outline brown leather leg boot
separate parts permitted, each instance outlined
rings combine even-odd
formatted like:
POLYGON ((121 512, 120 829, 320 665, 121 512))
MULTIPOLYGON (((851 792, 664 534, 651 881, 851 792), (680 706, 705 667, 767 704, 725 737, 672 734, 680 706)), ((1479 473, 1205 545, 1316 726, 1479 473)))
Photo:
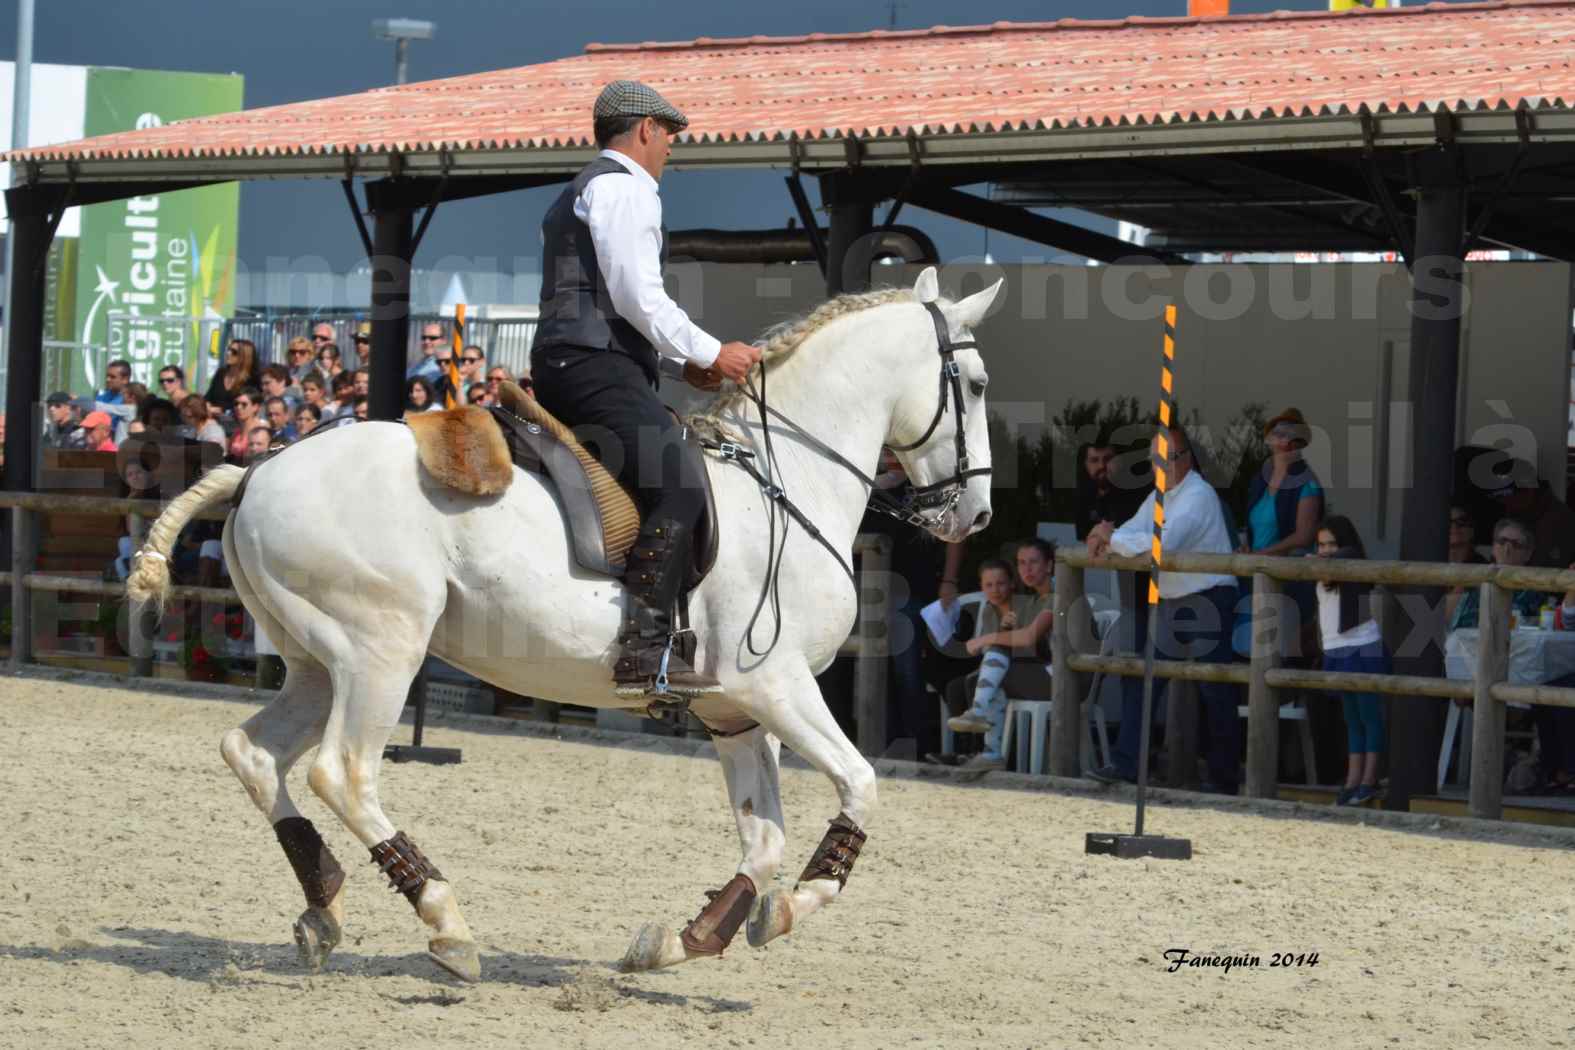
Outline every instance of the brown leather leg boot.
POLYGON ((645 523, 629 557, 629 565, 624 576, 628 607, 619 641, 622 651, 614 669, 615 692, 621 696, 643 696, 655 702, 670 697, 722 692, 718 680, 693 668, 678 652, 672 638, 672 611, 686 573, 691 537, 688 528, 669 518, 645 523))

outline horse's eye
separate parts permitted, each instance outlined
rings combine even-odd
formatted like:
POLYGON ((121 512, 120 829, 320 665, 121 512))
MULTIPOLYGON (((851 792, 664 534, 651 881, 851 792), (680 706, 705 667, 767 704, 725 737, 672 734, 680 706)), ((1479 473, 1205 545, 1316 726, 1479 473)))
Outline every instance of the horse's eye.
POLYGON ((985 381, 973 381, 970 385, 970 390, 975 397, 983 397, 986 387, 985 381))

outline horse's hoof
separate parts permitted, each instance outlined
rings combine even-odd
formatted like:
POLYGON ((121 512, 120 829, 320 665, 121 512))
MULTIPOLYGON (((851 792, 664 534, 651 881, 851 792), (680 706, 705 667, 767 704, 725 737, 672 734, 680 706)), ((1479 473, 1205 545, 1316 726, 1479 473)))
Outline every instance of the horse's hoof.
POLYGON ((752 947, 760 947, 791 931, 793 924, 793 915, 791 894, 785 890, 777 888, 761 896, 751 914, 746 927, 747 942, 752 947))
POLYGON ((472 983, 479 982, 482 974, 478 948, 473 941, 464 941, 443 937, 436 937, 429 941, 428 957, 450 973, 464 981, 472 983))
POLYGON ((620 969, 627 973, 655 970, 685 961, 688 956, 678 936, 660 924, 648 923, 639 930, 620 964, 620 969))
POLYGON ((294 922, 293 933, 301 963, 314 973, 319 971, 332 951, 340 942, 342 935, 340 925, 326 909, 309 908, 294 922))

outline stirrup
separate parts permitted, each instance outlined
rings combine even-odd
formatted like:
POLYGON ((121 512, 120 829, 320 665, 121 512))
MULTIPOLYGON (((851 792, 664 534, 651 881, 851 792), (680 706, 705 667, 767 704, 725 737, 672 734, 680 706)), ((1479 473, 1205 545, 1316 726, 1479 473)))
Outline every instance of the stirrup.
POLYGON ((615 695, 627 697, 644 697, 650 701, 650 707, 659 710, 686 709, 692 696, 724 692, 720 684, 692 670, 669 674, 670 661, 673 655, 676 635, 689 629, 684 629, 670 633, 661 654, 655 674, 640 683, 615 684, 615 695), (708 680, 699 681, 703 677, 708 680))

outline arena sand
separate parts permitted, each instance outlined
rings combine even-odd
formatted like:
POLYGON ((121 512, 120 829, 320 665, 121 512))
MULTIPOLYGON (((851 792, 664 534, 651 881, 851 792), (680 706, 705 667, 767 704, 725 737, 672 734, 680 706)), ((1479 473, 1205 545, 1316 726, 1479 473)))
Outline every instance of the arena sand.
MULTIPOLYGON (((442 728, 428 742, 465 749, 460 767, 384 766, 382 797, 388 812, 453 880, 483 950, 484 983, 468 987, 443 975, 423 957, 425 936, 404 899, 387 891, 364 851, 293 774, 294 793, 349 869, 347 940, 320 975, 298 966, 289 930, 302 899, 272 834, 218 756, 219 735, 251 713, 250 706, 35 680, 0 679, 0 793, 7 816, 0 875, 0 1048, 305 1047, 832 1047, 1217 1047, 1566 1046, 1575 1034, 1567 1004, 1574 855, 1567 849, 1171 807, 1153 810, 1151 829, 1193 839, 1192 862, 1129 862, 1083 855, 1083 832, 1126 828, 1131 806, 1088 798, 885 780, 869 844, 842 901, 764 951, 738 943, 725 959, 634 977, 613 969, 638 923, 659 919, 679 928, 734 871, 737 844, 715 760, 442 728), (1166 971, 1169 949, 1261 957, 1263 967, 1166 971), (1316 967, 1268 969, 1274 951, 1318 954, 1316 967)), ((837 805, 821 776, 789 768, 783 782, 789 822, 788 879, 800 870, 837 805)))

